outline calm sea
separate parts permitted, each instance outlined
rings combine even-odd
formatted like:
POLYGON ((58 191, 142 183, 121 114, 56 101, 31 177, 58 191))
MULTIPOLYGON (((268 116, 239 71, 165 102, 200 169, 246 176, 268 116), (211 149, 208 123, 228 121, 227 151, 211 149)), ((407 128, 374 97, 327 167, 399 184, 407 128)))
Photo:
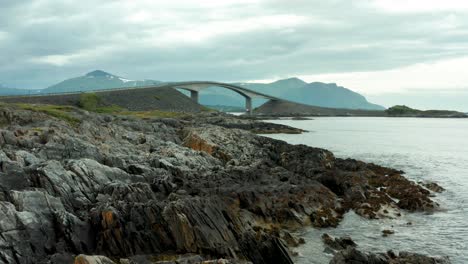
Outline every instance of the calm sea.
POLYGON ((319 229, 309 228, 301 233, 307 243, 297 249, 300 255, 296 260, 297 263, 328 263, 332 256, 323 253, 323 246, 320 237, 324 232, 336 236, 351 236, 363 250, 382 252, 389 250, 417 252, 432 255, 449 256, 453 263, 468 263, 468 119, 427 119, 403 118, 332 117, 324 117, 306 121, 279 120, 270 122, 288 125, 311 131, 300 135, 270 135, 270 137, 286 141, 292 144, 304 144, 331 150, 337 157, 357 159, 403 170, 408 178, 418 181, 435 181, 448 190, 434 198, 441 206, 441 210, 432 214, 414 213, 406 213, 399 219, 369 220, 359 217, 351 211, 337 229, 319 229), (388 237, 382 237, 382 229, 392 229, 396 233, 388 237), (412 221, 412 225, 406 224, 412 221))

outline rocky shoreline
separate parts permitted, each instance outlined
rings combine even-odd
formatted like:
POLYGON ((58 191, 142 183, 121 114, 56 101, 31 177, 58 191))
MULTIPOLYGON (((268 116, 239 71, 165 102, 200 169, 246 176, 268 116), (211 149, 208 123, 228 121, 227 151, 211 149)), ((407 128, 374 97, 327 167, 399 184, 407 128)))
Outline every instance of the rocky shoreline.
POLYGON ((77 108, 68 108, 65 119, 59 115, 21 108, 11 105, 0 105, 0 263, 202 263, 293 263, 294 246, 302 242, 289 232, 310 225, 318 228, 338 226, 345 212, 352 210, 366 218, 394 217, 400 210, 417 211, 435 211, 438 206, 431 198, 432 193, 424 187, 405 178, 400 171, 354 160, 336 158, 330 151, 300 145, 294 146, 284 142, 260 136, 254 133, 302 133, 297 129, 214 113, 191 115, 178 119, 162 118, 142 118, 91 113, 77 108))

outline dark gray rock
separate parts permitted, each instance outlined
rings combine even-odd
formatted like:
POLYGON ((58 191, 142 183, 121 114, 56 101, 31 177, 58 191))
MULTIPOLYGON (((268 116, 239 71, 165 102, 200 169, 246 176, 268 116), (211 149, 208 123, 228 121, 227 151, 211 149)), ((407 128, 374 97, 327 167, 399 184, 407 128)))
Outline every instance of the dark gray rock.
POLYGON ((451 263, 448 258, 432 257, 414 253, 400 252, 399 255, 392 252, 384 253, 365 253, 360 251, 354 247, 348 247, 344 250, 342 250, 337 253, 330 262, 330 264, 350 264, 348 263, 357 264, 447 264, 451 263))
POLYGON ((258 136, 248 131, 287 129, 250 120, 215 114, 202 114, 181 119, 141 119, 132 117, 100 115, 72 108, 65 113, 79 121, 71 123, 39 111, 27 110, 8 105, 0 107, 0 262, 13 263, 63 263, 82 253, 74 263, 112 263, 99 255, 136 262, 136 256, 158 257, 167 254, 190 257, 174 258, 174 263, 187 263, 191 261, 228 259, 228 263, 240 263, 243 259, 256 263, 292 263, 288 243, 294 245, 298 243, 281 229, 288 228, 299 228, 309 224, 319 227, 337 226, 345 212, 350 209, 359 209, 365 204, 371 205, 362 215, 369 217, 385 206, 424 210, 433 205, 427 190, 407 180, 396 171, 352 160, 336 159, 330 151, 304 146, 293 146, 284 142, 258 136), (394 196, 404 202, 396 204, 392 199, 376 198, 394 196), (379 190, 379 186, 387 186, 386 190, 379 190))

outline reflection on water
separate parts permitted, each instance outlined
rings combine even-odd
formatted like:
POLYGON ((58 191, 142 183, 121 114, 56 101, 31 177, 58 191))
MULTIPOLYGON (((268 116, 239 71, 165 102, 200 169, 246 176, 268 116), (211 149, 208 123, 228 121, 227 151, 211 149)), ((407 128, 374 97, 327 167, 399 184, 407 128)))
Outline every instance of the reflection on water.
POLYGON ((366 220, 351 212, 347 216, 337 229, 307 229, 302 234, 308 243, 297 249, 302 256, 297 259, 297 263, 327 263, 331 256, 323 253, 323 247, 320 237, 324 232, 337 236, 350 235, 362 249, 383 252, 388 250, 417 252, 426 254, 450 256, 453 263, 468 263, 468 119, 430 119, 396 118, 331 117, 304 121, 280 120, 271 122, 302 128, 311 132, 300 135, 271 135, 270 137, 283 140, 293 144, 302 144, 329 149, 338 157, 346 158, 350 157, 406 171, 406 176, 416 181, 427 180, 436 182, 448 190, 435 198, 443 210, 432 214, 405 213, 400 219, 366 220), (395 234, 384 238, 380 230, 390 228, 395 230, 395 234))

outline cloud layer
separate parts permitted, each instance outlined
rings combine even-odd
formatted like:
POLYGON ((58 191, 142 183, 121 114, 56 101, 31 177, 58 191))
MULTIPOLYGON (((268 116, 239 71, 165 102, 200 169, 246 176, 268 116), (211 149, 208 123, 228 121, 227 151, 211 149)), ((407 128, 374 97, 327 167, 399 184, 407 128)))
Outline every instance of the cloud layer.
MULTIPOLYGON (((131 78, 149 78, 163 80, 199 80, 242 81, 300 76, 309 77, 336 76, 334 82, 373 94, 388 92, 392 89, 425 89, 430 80, 410 85, 394 80, 401 76, 393 72, 423 65, 436 65, 453 62, 460 67, 459 58, 468 57, 468 5, 465 1, 391 0, 332 0, 328 1, 308 0, 178 0, 174 1, 126 0, 81 1, 63 0, 3 0, 0 9, 0 82, 12 86, 28 88, 42 88, 66 78, 83 74, 93 69, 101 69, 131 78), (363 73, 370 73, 368 80, 363 73), (360 80, 352 83, 349 79, 360 80), (384 81, 379 85, 378 78, 384 81)), ((445 88, 466 89, 457 83, 450 84, 453 74, 446 78, 438 76, 437 83, 449 82, 445 88)))

